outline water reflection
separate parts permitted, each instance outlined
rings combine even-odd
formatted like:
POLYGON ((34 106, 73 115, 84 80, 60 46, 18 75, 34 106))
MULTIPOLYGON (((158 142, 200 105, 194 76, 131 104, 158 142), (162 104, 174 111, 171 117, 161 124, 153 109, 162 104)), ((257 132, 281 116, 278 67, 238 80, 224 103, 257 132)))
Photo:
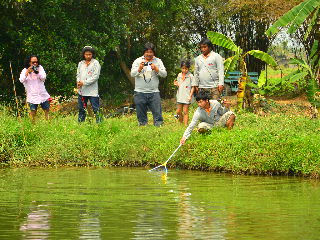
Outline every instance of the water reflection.
POLYGON ((102 239, 101 236, 101 229, 99 215, 98 213, 85 212, 80 214, 80 221, 79 228, 80 234, 79 239, 102 239))
POLYGON ((320 198, 320 185, 316 182, 295 178, 284 178, 221 175, 212 173, 181 171, 170 171, 167 176, 156 174, 150 174, 144 169, 79 169, 50 170, 36 169, 21 169, 0 171, 0 239, 191 239, 317 239, 320 234, 320 207, 318 203, 320 198))
POLYGON ((22 223, 20 227, 20 231, 22 232, 22 238, 25 239, 48 239, 49 235, 50 225, 49 218, 50 220, 50 213, 47 209, 47 205, 38 205, 32 208, 30 212, 31 213, 28 213, 26 218, 24 222, 22 223))
POLYGON ((187 187, 182 189, 179 193, 178 207, 177 211, 178 215, 178 226, 177 233, 178 239, 219 239, 225 239, 224 235, 228 232, 225 227, 226 221, 220 216, 224 215, 219 212, 223 210, 216 210, 217 212, 216 216, 212 216, 212 212, 206 208, 192 204, 192 194, 187 191, 191 189, 188 189, 187 187))

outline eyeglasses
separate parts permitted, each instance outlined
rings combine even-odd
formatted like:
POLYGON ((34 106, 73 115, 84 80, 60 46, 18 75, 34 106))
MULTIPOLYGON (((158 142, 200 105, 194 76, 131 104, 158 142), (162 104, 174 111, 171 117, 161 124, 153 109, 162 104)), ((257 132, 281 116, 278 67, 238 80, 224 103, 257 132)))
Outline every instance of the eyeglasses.
POLYGON ((33 61, 30 63, 35 64, 33 63, 38 63, 38 61, 33 61))

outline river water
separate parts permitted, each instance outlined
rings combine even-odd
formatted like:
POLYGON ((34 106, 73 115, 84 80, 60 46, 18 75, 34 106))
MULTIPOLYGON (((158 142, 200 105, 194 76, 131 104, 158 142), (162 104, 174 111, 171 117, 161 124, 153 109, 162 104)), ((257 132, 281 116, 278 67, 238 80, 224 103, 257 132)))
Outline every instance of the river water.
POLYGON ((290 177, 232 176, 233 175, 193 171, 170 170, 166 176, 139 168, 107 168, 91 169, 83 168, 33 169, 0 169, 0 239, 260 239, 320 239, 320 182, 307 179, 290 177))

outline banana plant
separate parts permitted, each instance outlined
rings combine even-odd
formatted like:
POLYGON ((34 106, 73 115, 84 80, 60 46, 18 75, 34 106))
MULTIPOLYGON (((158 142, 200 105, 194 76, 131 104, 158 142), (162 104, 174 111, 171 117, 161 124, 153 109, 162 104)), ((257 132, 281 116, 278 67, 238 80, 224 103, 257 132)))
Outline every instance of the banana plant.
POLYGON ((280 31, 284 27, 288 27, 288 33, 291 34, 297 31, 298 28, 305 22, 307 22, 309 26, 304 37, 307 38, 309 35, 313 27, 317 25, 320 9, 320 0, 306 0, 301 3, 286 13, 275 22, 265 33, 270 37, 274 35, 280 31))
POLYGON ((235 54, 224 61, 225 73, 226 76, 228 72, 236 70, 240 70, 242 74, 238 81, 237 104, 237 108, 238 110, 247 108, 251 107, 252 99, 250 86, 248 85, 251 81, 248 76, 247 65, 245 61, 247 55, 251 55, 258 59, 263 61, 273 67, 276 67, 277 65, 276 61, 267 53, 259 50, 252 50, 245 52, 238 46, 228 37, 220 33, 216 32, 208 31, 207 36, 211 41, 212 43, 230 50, 235 54))
POLYGON ((284 77, 284 80, 292 80, 297 81, 306 80, 307 84, 307 97, 312 107, 316 108, 320 108, 320 88, 318 80, 320 76, 319 70, 320 66, 320 60, 319 53, 316 51, 319 47, 319 42, 316 40, 313 45, 311 51, 310 57, 307 61, 300 59, 295 59, 297 58, 290 59, 289 63, 297 65, 299 68, 295 71, 284 77))

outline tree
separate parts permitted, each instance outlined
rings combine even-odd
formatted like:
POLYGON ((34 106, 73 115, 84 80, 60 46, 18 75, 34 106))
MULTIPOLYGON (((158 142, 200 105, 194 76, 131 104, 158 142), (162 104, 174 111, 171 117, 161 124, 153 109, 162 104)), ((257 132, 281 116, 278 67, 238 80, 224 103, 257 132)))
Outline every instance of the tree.
POLYGON ((320 35, 320 20, 319 16, 320 8, 320 0, 305 0, 305 1, 296 6, 286 13, 281 17, 267 30, 266 34, 271 37, 278 33, 283 27, 288 27, 288 33, 292 34, 298 31, 301 26, 308 26, 304 32, 304 40, 309 40, 308 43, 312 45, 306 47, 308 55, 308 60, 306 61, 299 59, 292 59, 291 62, 292 64, 296 64, 302 68, 289 75, 287 78, 303 79, 307 78, 307 93, 308 99, 312 106, 319 108, 320 106, 320 100, 318 94, 320 97, 320 75, 319 71, 320 65, 319 57, 320 47, 319 43, 320 35))
POLYGON ((236 69, 240 69, 242 75, 239 81, 237 96, 237 104, 238 110, 251 107, 251 101, 252 103, 251 94, 251 88, 247 84, 251 82, 250 78, 248 76, 247 72, 248 72, 247 68, 246 59, 248 55, 250 55, 272 66, 272 67, 276 67, 277 65, 274 59, 268 54, 262 51, 258 50, 251 50, 246 52, 238 46, 229 38, 221 33, 209 31, 207 34, 208 38, 210 39, 212 43, 228 49, 235 53, 234 55, 226 59, 224 63, 225 67, 225 74, 236 69))

